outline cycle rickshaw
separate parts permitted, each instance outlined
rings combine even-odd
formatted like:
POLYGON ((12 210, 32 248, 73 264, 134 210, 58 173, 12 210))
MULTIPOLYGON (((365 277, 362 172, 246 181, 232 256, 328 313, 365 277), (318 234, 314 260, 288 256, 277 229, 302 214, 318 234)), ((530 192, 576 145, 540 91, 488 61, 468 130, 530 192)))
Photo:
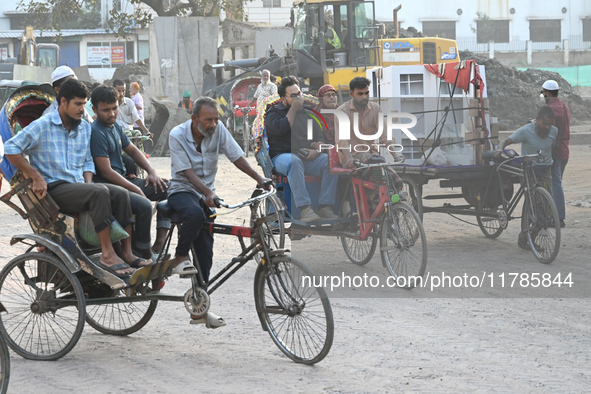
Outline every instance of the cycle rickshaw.
MULTIPOLYGON (((60 213, 58 207, 49 196, 40 200, 30 188, 31 181, 18 171, 9 177, 12 189, 0 198, 29 222, 33 233, 14 235, 10 244, 22 243, 28 246, 25 252, 8 262, 0 273, 0 299, 6 308, 0 315, 0 331, 13 351, 26 358, 36 360, 56 360, 71 351, 81 336, 85 322, 101 333, 126 336, 140 330, 152 317, 159 301, 181 301, 189 313, 202 316, 209 310, 209 296, 250 260, 257 259, 258 263, 254 277, 254 295, 257 314, 261 325, 284 354, 295 362, 313 364, 322 360, 328 353, 332 345, 334 326, 332 311, 326 292, 322 288, 306 287, 301 277, 314 277, 312 271, 299 261, 268 241, 273 238, 271 225, 284 208, 277 198, 275 188, 268 191, 257 189, 250 199, 235 205, 219 204, 226 209, 250 208, 250 227, 206 223, 202 231, 237 236, 242 251, 205 284, 200 273, 191 276, 191 286, 184 295, 170 295, 161 292, 165 279, 172 275, 173 261, 166 259, 175 231, 180 225, 180 218, 164 200, 156 207, 171 219, 172 224, 163 249, 158 256, 156 265, 139 269, 127 280, 100 268, 96 263, 100 260, 100 247, 95 245, 80 231, 78 218, 60 213), (277 212, 270 213, 260 207, 269 204, 277 207, 277 212), (19 198, 22 208, 10 200, 15 196, 19 198)), ((10 123, 24 127, 37 118, 50 101, 41 100, 46 93, 39 91, 16 101, 9 114, 10 123)), ((197 268, 194 250, 190 257, 197 268)))
MULTIPOLYGON (((366 164, 358 163, 357 169, 349 170, 341 167, 334 147, 329 152, 330 173, 339 175, 347 184, 347 189, 351 191, 350 212, 345 212, 342 208, 343 201, 338 201, 333 210, 339 213, 339 218, 335 220, 324 220, 308 223, 299 220, 299 211, 291 202, 291 190, 286 177, 274 172, 264 133, 264 113, 266 108, 279 100, 279 95, 264 99, 257 110, 258 115, 253 126, 253 135, 255 155, 266 177, 274 179, 277 184, 278 193, 288 208, 282 215, 278 215, 275 222, 272 243, 279 248, 284 247, 286 233, 293 241, 311 235, 339 237, 345 253, 351 262, 358 265, 365 265, 372 259, 379 241, 382 264, 403 288, 413 288, 416 284, 414 278, 424 276, 427 263, 427 241, 421 221, 412 206, 407 202, 404 193, 401 197, 395 187, 391 171, 395 164, 366 164), (286 221, 291 223, 290 229, 284 230, 286 221)), ((314 206, 321 178, 306 176, 306 183, 314 206)), ((307 106, 319 103, 315 97, 303 94, 307 106)), ((268 212, 276 212, 277 208, 268 204, 266 208, 268 212)))
POLYGON ((462 216, 471 216, 476 218, 477 224, 487 238, 497 238, 508 226, 509 220, 520 219, 526 223, 527 241, 526 248, 531 250, 538 261, 548 264, 555 260, 559 252, 561 231, 558 212, 553 199, 545 184, 541 181, 540 172, 541 168, 533 164, 542 154, 519 156, 512 150, 508 150, 498 159, 494 159, 491 151, 483 151, 482 158, 488 164, 459 167, 439 167, 405 166, 399 169, 399 173, 404 180, 410 198, 419 214, 430 212, 446 213, 453 217, 462 216), (461 189, 461 193, 424 195, 422 185, 439 178, 441 187, 456 187, 461 189), (445 203, 439 206, 425 203, 432 200, 449 200, 452 199, 464 199, 467 204, 457 204, 445 203), (520 216, 515 216, 514 213, 522 197, 525 202, 520 216), (514 184, 520 185, 517 191, 514 190, 514 184))

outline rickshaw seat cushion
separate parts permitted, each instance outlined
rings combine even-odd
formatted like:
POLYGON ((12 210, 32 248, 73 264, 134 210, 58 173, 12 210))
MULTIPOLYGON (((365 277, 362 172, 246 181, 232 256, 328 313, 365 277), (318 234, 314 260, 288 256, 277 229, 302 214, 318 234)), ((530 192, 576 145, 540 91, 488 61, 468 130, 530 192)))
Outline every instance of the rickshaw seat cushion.
POLYGON ((329 157, 329 172, 332 174, 348 174, 352 172, 352 170, 351 169, 347 169, 341 166, 339 158, 336 149, 337 148, 333 146, 329 151, 328 155, 329 157))
POLYGON ((179 213, 176 212, 170 205, 167 200, 163 200, 157 203, 157 209, 165 218, 169 218, 170 219, 172 223, 178 224, 182 223, 182 219, 179 213))
MULTIPOLYGON (((289 182, 287 176, 280 174, 275 171, 274 170, 272 179, 275 183, 280 184, 289 184, 289 182)), ((322 178, 317 176, 307 175, 304 176, 305 182, 308 183, 321 182, 322 178)))
MULTIPOLYGON (((77 228, 78 235, 88 244, 94 246, 99 246, 101 245, 99 237, 95 230, 95 227, 89 212, 83 212, 78 215, 77 228)), ((117 242, 130 236, 121 225, 116 221, 113 221, 110 226, 110 236, 112 242, 117 242)))

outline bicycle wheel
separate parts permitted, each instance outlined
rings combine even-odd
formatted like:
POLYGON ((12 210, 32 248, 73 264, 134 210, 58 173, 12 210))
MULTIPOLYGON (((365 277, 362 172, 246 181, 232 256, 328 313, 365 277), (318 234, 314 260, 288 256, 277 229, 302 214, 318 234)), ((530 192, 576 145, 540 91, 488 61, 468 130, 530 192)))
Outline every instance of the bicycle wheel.
POLYGON ((413 208, 418 215, 421 221, 423 220, 423 214, 422 191, 422 187, 418 185, 416 181, 412 178, 406 175, 402 175, 401 177, 403 181, 403 189, 408 195, 408 199, 407 201, 413 208))
MULTIPOLYGON (((497 238, 503 231, 506 227, 507 216, 505 212, 502 207, 498 207, 500 208, 494 210, 498 215, 497 217, 479 216, 476 217, 479 226, 484 235, 489 238, 497 238)), ((491 208, 484 208, 483 210, 487 211, 491 211, 491 208)))
POLYGON ((532 196, 529 208, 524 211, 527 213, 528 233, 528 238, 531 249, 537 260, 545 264, 551 263, 556 257, 559 251, 560 245, 560 223, 557 208, 551 195, 548 191, 541 187, 536 187, 532 196))
POLYGON ((4 337, 0 334, 0 394, 4 394, 7 392, 7 388, 9 383, 10 373, 10 358, 7 346, 4 337))
MULTIPOLYGON (((151 301, 143 301, 120 303, 109 303, 93 305, 88 305, 86 313, 86 322, 92 327, 98 331, 105 334, 121 336, 129 335, 136 332, 145 326, 152 317, 156 309, 158 302, 156 299, 151 301)), ((126 296, 122 290, 113 290, 108 297, 116 298, 126 296)))
POLYGON ((416 286, 416 278, 424 275, 427 262, 427 247, 426 238, 422 224, 416 212, 407 203, 397 203, 389 207, 382 219, 380 243, 381 258, 392 276, 397 279, 397 283, 402 283, 401 287, 410 289, 416 286), (398 279, 404 277, 404 280, 398 279))
POLYGON ((0 329, 10 347, 18 354, 27 359, 40 360, 56 360, 65 355, 75 346, 81 335, 84 327, 85 301, 83 291, 77 278, 55 257, 46 253, 25 253, 10 261, 0 273, 0 297, 8 312, 0 316, 0 329))
POLYGON ((255 276, 254 286, 255 302, 258 314, 264 330, 268 331, 273 341, 286 356, 296 362, 310 365, 321 361, 328 353, 332 345, 334 330, 332 310, 326 293, 323 288, 305 287, 303 281, 304 277, 314 278, 312 271, 301 262, 286 255, 272 257, 270 262, 265 265, 259 264, 255 276))
MULTIPOLYGON (((278 210, 275 200, 272 198, 268 198, 253 205, 251 207, 250 228, 254 227, 256 220, 268 216, 272 214, 277 213, 275 220, 260 224, 264 235, 264 243, 272 250, 285 248, 285 226, 283 212, 278 210)), ((258 264, 260 261, 260 254, 256 254, 255 258, 258 264)), ((255 242, 254 238, 251 238, 251 243, 255 242)))
MULTIPOLYGON (((352 263, 363 266, 367 264, 372 258, 375 252, 377 246, 378 240, 373 234, 370 234, 366 240, 346 237, 341 237, 341 242, 346 255, 352 263)), ((357 234, 360 234, 359 229, 357 229, 357 234)))

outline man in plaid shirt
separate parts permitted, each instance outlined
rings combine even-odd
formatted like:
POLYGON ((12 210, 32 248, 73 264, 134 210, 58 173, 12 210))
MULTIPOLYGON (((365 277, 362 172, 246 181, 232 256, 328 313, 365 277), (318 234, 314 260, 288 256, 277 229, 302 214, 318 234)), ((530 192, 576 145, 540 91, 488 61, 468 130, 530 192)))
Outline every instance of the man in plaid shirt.
POLYGON ((75 79, 69 79, 62 84, 58 98, 59 106, 57 110, 40 118, 32 123, 5 143, 5 157, 27 176, 33 179, 32 189, 41 199, 49 194, 59 207, 61 212, 71 214, 89 211, 101 244, 102 252, 99 265, 104 269, 121 277, 127 276, 133 272, 128 263, 137 261, 138 257, 133 255, 130 236, 123 240, 121 258, 114 252, 110 236, 110 224, 117 220, 130 235, 133 221, 129 197, 126 190, 118 186, 107 184, 92 184, 92 179, 95 169, 90 150, 91 129, 89 124, 82 119, 89 92, 83 83, 75 79), (30 163, 23 157, 23 152, 28 152, 30 163))

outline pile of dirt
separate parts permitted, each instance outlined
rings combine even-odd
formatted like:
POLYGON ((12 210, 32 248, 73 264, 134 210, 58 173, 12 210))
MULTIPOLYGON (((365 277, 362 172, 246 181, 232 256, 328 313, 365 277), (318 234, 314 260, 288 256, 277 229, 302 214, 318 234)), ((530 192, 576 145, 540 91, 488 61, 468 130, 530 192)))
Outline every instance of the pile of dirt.
POLYGON ((499 125, 501 130, 513 130, 525 124, 531 119, 535 118, 538 110, 544 104, 539 98, 542 84, 547 80, 555 80, 560 87, 559 98, 567 104, 571 113, 571 124, 578 124, 591 120, 591 105, 582 99, 568 82, 557 73, 535 69, 529 69, 525 71, 520 71, 513 67, 506 66, 496 59, 491 59, 477 55, 469 51, 461 51, 460 59, 465 60, 474 59, 480 65, 484 65, 486 72, 487 90, 490 106, 491 115, 499 118, 499 125))
MULTIPOLYGON (((399 28, 399 38, 405 38, 424 37, 424 35, 414 27, 411 26, 407 28, 409 29, 399 28)), ((394 38, 395 34, 394 23, 392 22, 380 22, 385 24, 386 29, 386 33, 385 38, 394 38)))
POLYGON ((106 85, 110 86, 113 80, 118 79, 124 80, 128 86, 130 82, 132 82, 138 79, 134 76, 141 75, 149 75, 150 71, 149 66, 149 59, 145 59, 136 63, 130 63, 123 66, 117 68, 114 73, 113 78, 104 82, 106 85))

